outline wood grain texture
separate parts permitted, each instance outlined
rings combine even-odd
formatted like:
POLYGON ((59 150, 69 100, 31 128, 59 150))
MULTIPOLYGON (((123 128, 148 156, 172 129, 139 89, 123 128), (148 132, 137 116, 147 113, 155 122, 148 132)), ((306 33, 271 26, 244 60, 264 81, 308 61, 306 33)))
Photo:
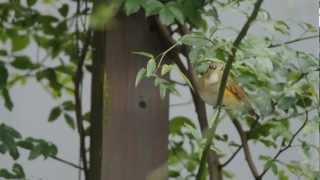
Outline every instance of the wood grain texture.
MULTIPOLYGON (((101 175, 101 179, 106 180, 142 180, 147 179, 147 176, 157 171, 162 167, 167 167, 166 163, 168 155, 168 99, 161 99, 157 88, 155 88, 151 80, 143 80, 136 89, 134 84, 137 71, 142 67, 146 65, 146 58, 132 54, 132 51, 142 51, 152 52, 156 54, 164 50, 164 46, 157 32, 153 30, 152 26, 145 18, 143 14, 139 13, 136 15, 128 17, 119 15, 112 30, 107 31, 105 35, 105 64, 106 76, 104 86, 105 86, 104 111, 102 127, 102 134, 101 175)), ((165 176, 157 179, 167 179, 166 173, 165 176)))

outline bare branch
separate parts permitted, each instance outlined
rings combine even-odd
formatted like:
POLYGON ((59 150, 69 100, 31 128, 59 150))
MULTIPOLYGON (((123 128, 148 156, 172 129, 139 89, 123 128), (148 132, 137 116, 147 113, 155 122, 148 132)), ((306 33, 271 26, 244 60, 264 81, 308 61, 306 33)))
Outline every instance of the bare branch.
MULTIPOLYGON (((286 146, 280 149, 274 156, 271 161, 277 161, 278 157, 287 150, 291 147, 292 147, 292 143, 293 143, 295 139, 302 130, 303 130, 307 123, 309 118, 308 117, 308 111, 306 111, 305 114, 306 117, 304 122, 303 123, 300 127, 293 135, 286 146)), ((262 178, 267 172, 270 168, 271 167, 266 167, 263 171, 258 177, 260 178, 258 179, 262 179, 262 178)))
POLYGON ((259 175, 258 171, 253 160, 252 155, 248 142, 247 134, 246 133, 243 129, 240 123, 237 119, 235 119, 231 113, 228 113, 233 123, 237 130, 241 140, 244 151, 245 158, 247 162, 251 172, 255 178, 256 179, 258 179, 259 175))
POLYGON ((68 161, 63 159, 56 156, 51 156, 49 157, 55 160, 70 166, 76 168, 80 170, 83 170, 83 168, 74 163, 68 161))
POLYGON ((240 151, 241 150, 243 146, 239 146, 237 149, 225 162, 221 164, 221 167, 224 167, 228 165, 235 157, 240 151))
POLYGON ((281 43, 276 44, 272 44, 268 47, 270 48, 274 48, 284 45, 286 45, 302 41, 316 38, 319 38, 319 35, 311 35, 313 36, 308 36, 295 39, 281 43))
POLYGON ((190 100, 185 102, 179 103, 170 104, 169 106, 172 107, 185 106, 186 105, 193 104, 191 103, 194 101, 190 100))

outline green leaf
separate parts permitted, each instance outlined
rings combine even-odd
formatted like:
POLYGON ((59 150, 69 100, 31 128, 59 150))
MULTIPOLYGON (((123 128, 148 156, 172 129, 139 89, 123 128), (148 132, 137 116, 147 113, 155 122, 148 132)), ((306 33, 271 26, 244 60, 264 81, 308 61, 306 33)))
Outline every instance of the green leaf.
POLYGON ((36 0, 27 0, 27 5, 30 7, 34 5, 36 5, 34 4, 38 1, 36 0))
POLYGON ((208 46, 210 44, 210 40, 202 33, 194 33, 190 34, 187 34, 182 37, 180 41, 181 43, 191 46, 201 47, 202 46, 208 46))
POLYGON ((7 56, 8 54, 6 50, 0 49, 0 56, 7 56))
POLYGON ((289 33, 289 29, 290 29, 288 25, 283 21, 280 20, 275 22, 274 23, 273 25, 275 30, 281 32, 283 34, 288 35, 289 33))
POLYGON ((30 152, 28 158, 29 160, 33 160, 37 158, 42 155, 41 150, 41 145, 39 144, 35 146, 30 152))
POLYGON ((69 6, 67 4, 63 4, 58 10, 60 14, 64 17, 66 17, 68 14, 69 10, 69 6))
POLYGON ((59 106, 55 106, 57 107, 54 107, 51 111, 49 115, 48 121, 51 122, 55 121, 61 114, 61 108, 59 106))
POLYGON ((180 176, 180 172, 172 170, 170 170, 169 173, 169 177, 172 178, 176 178, 180 176))
POLYGON ((167 5, 173 15, 174 15, 175 19, 176 19, 180 22, 179 23, 183 24, 184 22, 184 16, 182 11, 177 7, 176 3, 168 3, 167 5))
POLYGON ((11 65, 17 69, 24 70, 28 69, 32 69, 36 67, 31 61, 28 56, 16 56, 14 60, 11 63, 11 65))
POLYGON ((2 144, 0 144, 0 152, 1 154, 5 154, 7 151, 8 150, 6 146, 2 144))
POLYGON ((20 164, 16 163, 14 163, 12 170, 16 175, 16 176, 20 178, 24 178, 25 176, 25 174, 23 168, 20 164))
POLYGON ((10 111, 11 111, 13 107, 13 103, 11 99, 11 97, 8 90, 6 89, 8 88, 3 88, 1 92, 2 92, 2 95, 4 99, 5 103, 5 107, 10 111))
POLYGON ((165 85, 163 84, 159 84, 160 97, 163 99, 165 98, 167 91, 167 89, 165 85))
POLYGON ((53 91, 53 95, 58 96, 58 97, 62 95, 61 94, 62 85, 59 81, 57 73, 54 68, 48 68, 37 72, 36 77, 38 81, 42 80, 44 78, 48 80, 49 82, 50 87, 53 91))
POLYGON ((173 23, 175 18, 174 14, 172 12, 168 7, 165 7, 161 9, 159 13, 159 17, 161 22, 165 25, 169 25, 173 23))
POLYGON ((0 62, 0 89, 1 89, 6 86, 8 77, 8 72, 4 64, 5 63, 0 62))
POLYGON ((278 176, 278 180, 289 180, 288 176, 284 173, 286 172, 282 170, 280 172, 279 170, 278 176))
POLYGON ((278 101, 278 107, 283 110, 286 111, 287 111, 291 108, 294 107, 297 101, 298 100, 294 97, 288 96, 282 96, 278 101))
POLYGON ((174 15, 175 19, 176 19, 180 22, 179 23, 183 24, 184 22, 184 17, 183 13, 180 9, 175 6, 171 5, 173 6, 169 6, 169 8, 172 14, 174 15))
POLYGON ((146 1, 144 4, 143 2, 143 6, 145 10, 146 16, 156 15, 164 6, 163 3, 157 0, 150 0, 146 1))
POLYGON ((4 129, 2 129, 2 130, 6 131, 7 135, 8 135, 13 138, 22 138, 21 134, 16 130, 14 128, 4 125, 3 124, 4 129))
POLYGON ((92 27, 99 30, 104 28, 108 26, 110 22, 112 22, 113 19, 118 10, 117 2, 116 4, 115 2, 108 5, 108 6, 103 3, 102 3, 98 6, 94 10, 91 16, 90 17, 90 27, 92 27))
POLYGON ((165 64, 163 66, 162 64, 161 74, 162 76, 166 74, 171 71, 171 69, 175 66, 171 65, 165 64))
POLYGON ((146 76, 149 77, 153 74, 155 70, 157 65, 156 64, 155 58, 154 60, 153 58, 149 60, 147 65, 146 76))
POLYGON ((183 116, 177 116, 170 120, 169 128, 170 132, 170 134, 179 134, 181 131, 182 127, 186 127, 190 126, 194 128, 195 128, 195 126, 192 121, 188 118, 183 116))
POLYGON ((16 179, 17 178, 14 174, 10 173, 7 169, 0 169, 0 177, 2 177, 8 179, 16 179))
POLYGON ((27 140, 20 141, 17 143, 19 147, 29 150, 32 150, 34 148, 33 144, 30 140, 26 139, 27 140))
POLYGON ((317 32, 317 28, 313 25, 309 23, 304 23, 306 22, 299 24, 301 28, 308 32, 317 32))
POLYGON ((143 1, 141 0, 126 0, 125 2, 125 6, 124 4, 126 15, 128 16, 137 12, 137 10, 138 12, 143 1))
POLYGON ((304 154, 308 157, 312 156, 311 155, 310 151, 311 149, 310 145, 306 142, 305 141, 301 141, 302 149, 304 154))
POLYGON ((135 83, 136 88, 141 81, 143 79, 146 77, 146 72, 147 72, 145 68, 143 68, 139 70, 137 74, 135 82, 135 83))
POLYGON ((66 113, 65 112, 64 117, 66 122, 71 129, 75 129, 75 123, 73 117, 66 113))
POLYGON ((62 104, 64 110, 67 111, 74 111, 75 110, 75 106, 73 102, 74 101, 64 101, 62 104))
POLYGON ((147 57, 151 59, 154 59, 154 56, 151 54, 146 52, 138 51, 133 51, 135 52, 131 52, 134 54, 143 56, 147 57))
POLYGON ((20 156, 20 154, 15 144, 10 144, 8 147, 10 156, 15 160, 17 160, 20 156))
POLYGON ((298 95, 298 98, 297 105, 302 107, 305 108, 311 106, 313 102, 311 98, 307 96, 302 95, 298 95))
POLYGON ((15 51, 13 52, 21 50, 27 47, 29 43, 29 37, 27 36, 15 36, 11 39, 12 47, 12 51, 15 51))

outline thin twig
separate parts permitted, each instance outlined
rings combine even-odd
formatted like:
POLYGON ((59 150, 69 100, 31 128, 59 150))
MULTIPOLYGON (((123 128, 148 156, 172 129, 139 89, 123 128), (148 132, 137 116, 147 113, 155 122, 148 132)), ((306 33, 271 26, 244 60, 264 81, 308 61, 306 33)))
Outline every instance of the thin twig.
POLYGON ((284 42, 276 44, 272 44, 268 47, 270 48, 274 48, 279 47, 283 45, 286 45, 294 43, 301 41, 312 39, 317 38, 319 38, 319 35, 311 35, 313 36, 308 36, 299 38, 284 42))
POLYGON ((78 169, 83 170, 83 168, 74 163, 68 161, 63 159, 56 156, 51 156, 49 157, 55 160, 70 166, 78 169))
POLYGON ((168 105, 171 107, 175 107, 188 105, 192 104, 193 101, 191 100, 188 101, 180 103, 176 103, 168 105))
POLYGON ((177 81, 176 80, 168 79, 169 82, 174 83, 178 85, 186 87, 187 85, 188 87, 188 84, 177 81))
POLYGON ((225 162, 221 164, 221 167, 224 167, 228 165, 235 157, 240 151, 241 150, 243 146, 239 146, 237 149, 225 162))
MULTIPOLYGON (((308 117, 308 111, 305 112, 306 117, 304 122, 303 123, 300 127, 293 135, 286 146, 280 149, 274 156, 271 161, 273 161, 273 162, 277 160, 280 155, 291 147, 293 142, 300 132, 303 130, 307 123, 309 118, 308 117)), ((261 178, 262 180, 262 178, 267 172, 271 167, 269 166, 265 168, 262 173, 258 176, 260 180, 261 178)))

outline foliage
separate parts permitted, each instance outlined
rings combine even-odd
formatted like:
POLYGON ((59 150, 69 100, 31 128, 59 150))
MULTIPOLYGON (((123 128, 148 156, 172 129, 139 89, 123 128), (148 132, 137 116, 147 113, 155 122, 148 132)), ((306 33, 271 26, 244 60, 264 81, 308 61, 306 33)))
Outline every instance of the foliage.
MULTIPOLYGON (((14 111, 14 103, 11 97, 11 91, 15 86, 19 86, 28 83, 30 79, 35 81, 46 90, 59 105, 52 108, 51 112, 48 112, 48 122, 53 122, 61 116, 65 119, 66 125, 73 129, 76 129, 76 121, 73 114, 75 113, 75 104, 73 97, 75 93, 74 78, 85 41, 88 35, 88 15, 92 8, 92 1, 82 1, 79 10, 73 10, 77 2, 67 1, 29 0, 9 0, 0 2, 0 89, 1 103, 3 103, 7 110, 14 111)), ((21 135, 14 129, 1 123, 0 136, 1 154, 8 152, 14 161, 19 160, 20 148, 29 151, 29 160, 33 160, 41 156, 45 158, 51 157, 55 158, 58 152, 56 146, 44 140, 30 137, 23 139, 21 135)), ((0 176, 9 179, 25 178, 27 176, 24 172, 20 164, 14 163, 12 170, 4 169, 0 169, 0 176)), ((86 53, 84 58, 89 59, 88 53, 86 53)), ((88 66, 86 62, 84 66, 88 66)))
MULTIPOLYGON (((271 169, 273 173, 281 179, 288 179, 287 173, 289 173, 309 179, 317 178, 318 172, 312 163, 314 156, 310 151, 317 152, 320 147, 305 140, 309 133, 305 133, 297 139, 295 133, 301 133, 292 128, 298 124, 302 124, 301 129, 306 129, 311 123, 319 127, 318 113, 319 95, 316 90, 319 83, 318 72, 318 65, 319 59, 312 54, 292 48, 289 44, 296 41, 282 44, 278 40, 291 35, 291 29, 300 28, 301 36, 314 35, 317 31, 315 27, 308 23, 290 23, 284 20, 273 19, 266 9, 261 9, 254 25, 263 27, 267 34, 262 36, 251 33, 247 35, 237 51, 236 59, 231 70, 231 75, 235 81, 244 87, 256 112, 260 115, 260 120, 250 132, 248 138, 255 143, 264 145, 267 149, 271 148, 276 152, 287 146, 299 146, 304 153, 305 163, 298 165, 294 162, 283 162, 270 155, 260 155, 260 160, 265 163, 265 170, 271 169), (303 171, 307 167, 312 169, 309 171, 303 171), (293 170, 293 166, 298 169, 293 170)), ((188 34, 180 34, 175 38, 176 44, 174 44, 156 58, 152 55, 145 52, 139 53, 149 58, 148 65, 137 74, 137 83, 144 78, 151 78, 150 73, 145 73, 152 70, 155 83, 159 88, 160 94, 164 95, 164 91, 177 94, 174 81, 163 81, 163 86, 174 88, 162 89, 158 79, 165 78, 164 74, 176 69, 170 67, 174 65, 162 63, 165 54, 172 50, 177 46, 181 47, 186 46, 190 49, 188 54, 180 52, 193 66, 197 72, 205 71, 207 67, 206 62, 219 60, 227 62, 232 49, 232 38, 219 35, 221 31, 239 32, 235 27, 227 27, 218 15, 227 11, 235 11, 240 15, 249 16, 239 9, 245 8, 250 9, 254 1, 230 1, 226 2, 220 1, 206 2, 206 8, 200 5, 200 1, 188 1, 179 0, 166 2, 153 1, 143 4, 143 1, 136 1, 134 12, 126 5, 127 14, 135 13, 140 7, 144 9, 147 16, 155 14, 159 14, 159 20, 165 25, 175 25, 179 27, 188 24, 192 32, 188 34), (193 4, 193 13, 187 10, 188 3, 193 4), (199 23, 193 23, 196 18, 199 23)), ((180 116, 170 120, 170 157, 169 161, 170 177, 175 178, 181 177, 194 179, 201 152, 201 138, 193 136, 189 131, 194 132, 195 125, 187 125, 194 120, 183 121, 180 116)), ((230 139, 228 134, 216 134, 215 141, 223 146, 238 147, 234 140, 230 139)), ((250 128, 254 122, 251 117, 243 113, 239 119, 244 126, 250 128)), ((224 172, 225 177, 230 178, 230 172, 224 172)), ((226 159, 227 154, 221 153, 222 159, 226 159)), ((183 74, 182 79, 187 79, 183 74)))
MULTIPOLYGON (((171 64, 166 61, 168 54, 183 49, 178 55, 191 64, 196 72, 206 71, 207 62, 217 60, 227 62, 232 51, 233 41, 240 31, 239 27, 229 27, 220 14, 231 12, 244 18, 249 17, 248 12, 252 11, 254 0, 133 0, 113 1, 109 4, 95 4, 91 1, 11 0, 0 2, 0 88, 1 102, 9 112, 15 109, 10 93, 13 87, 26 83, 31 79, 36 81, 58 102, 48 114, 48 122, 55 122, 59 117, 63 117, 70 128, 79 130, 80 136, 87 136, 91 126, 82 127, 85 121, 88 125, 89 113, 83 113, 73 96, 80 97, 77 93, 76 79, 80 78, 80 89, 82 77, 90 73, 91 45, 85 40, 90 38, 89 26, 99 30, 113 25, 112 19, 119 10, 130 16, 142 10, 147 17, 156 17, 166 27, 175 31, 163 41, 175 40, 168 49, 157 55, 146 52, 132 52, 147 58, 147 65, 137 73, 136 86, 146 78, 152 79, 164 98, 169 92, 179 96, 176 86, 181 85, 194 91, 190 77, 179 65, 171 64), (186 83, 181 83, 168 79, 168 75, 173 71, 178 71, 186 83), (37 49, 37 56, 30 54, 30 49, 37 49), (53 14, 40 10, 44 7, 50 9, 53 14), (74 118, 74 112, 80 112, 80 117, 74 118), (222 36, 223 32, 229 32, 232 36, 222 36), (80 133, 83 127, 85 134, 80 133)), ((312 163, 313 154, 320 150, 318 146, 307 141, 305 137, 316 132, 319 125, 319 96, 316 86, 319 82, 318 71, 318 59, 313 54, 292 48, 290 44, 302 39, 283 44, 279 39, 294 39, 292 29, 300 28, 302 37, 312 36, 318 31, 314 26, 306 22, 296 23, 280 19, 274 19, 266 9, 260 9, 258 16, 253 25, 265 29, 264 35, 249 33, 244 39, 237 50, 236 59, 231 70, 231 75, 235 81, 244 87, 256 112, 260 115, 260 120, 248 134, 248 140, 276 151, 288 145, 298 147, 303 154, 303 163, 292 161, 285 162, 270 155, 260 154, 260 161, 282 180, 289 179, 289 173, 310 179, 320 175, 312 163), (303 125, 303 134, 290 143, 296 132, 295 124, 303 125)), ((195 179, 206 139, 205 133, 200 131, 196 121, 188 117, 178 116, 170 120, 169 151, 169 174, 171 178, 195 179)), ((14 161, 18 160, 21 148, 28 151, 30 161, 42 156, 45 158, 57 156, 57 146, 38 138, 25 138, 13 128, 1 123, 0 128, 0 154, 9 154, 14 161)), ((223 133, 218 132, 214 134, 214 145, 210 149, 218 153, 221 161, 226 161, 232 154, 219 150, 222 147, 227 147, 230 151, 243 145, 230 137, 233 132, 223 133)), ((0 169, 0 176, 8 179, 25 178, 26 175, 20 163, 14 162, 12 169, 0 169)), ((241 114, 239 118, 242 126, 249 130, 254 122, 248 114, 241 114)), ((232 178, 232 172, 223 171, 225 178, 232 178)))
MULTIPOLYGON (((41 156, 45 158, 56 156, 58 152, 57 147, 53 144, 41 139, 36 139, 29 137, 24 139, 21 134, 13 128, 8 126, 4 124, 0 124, 0 154, 4 154, 8 153, 13 160, 19 159, 20 155, 20 151, 23 150, 29 151, 29 155, 28 159, 33 160, 41 156)), ((8 179, 22 179, 26 178, 23 168, 20 164, 16 163, 12 166, 12 171, 5 169, 0 169, 0 177, 8 179)))

